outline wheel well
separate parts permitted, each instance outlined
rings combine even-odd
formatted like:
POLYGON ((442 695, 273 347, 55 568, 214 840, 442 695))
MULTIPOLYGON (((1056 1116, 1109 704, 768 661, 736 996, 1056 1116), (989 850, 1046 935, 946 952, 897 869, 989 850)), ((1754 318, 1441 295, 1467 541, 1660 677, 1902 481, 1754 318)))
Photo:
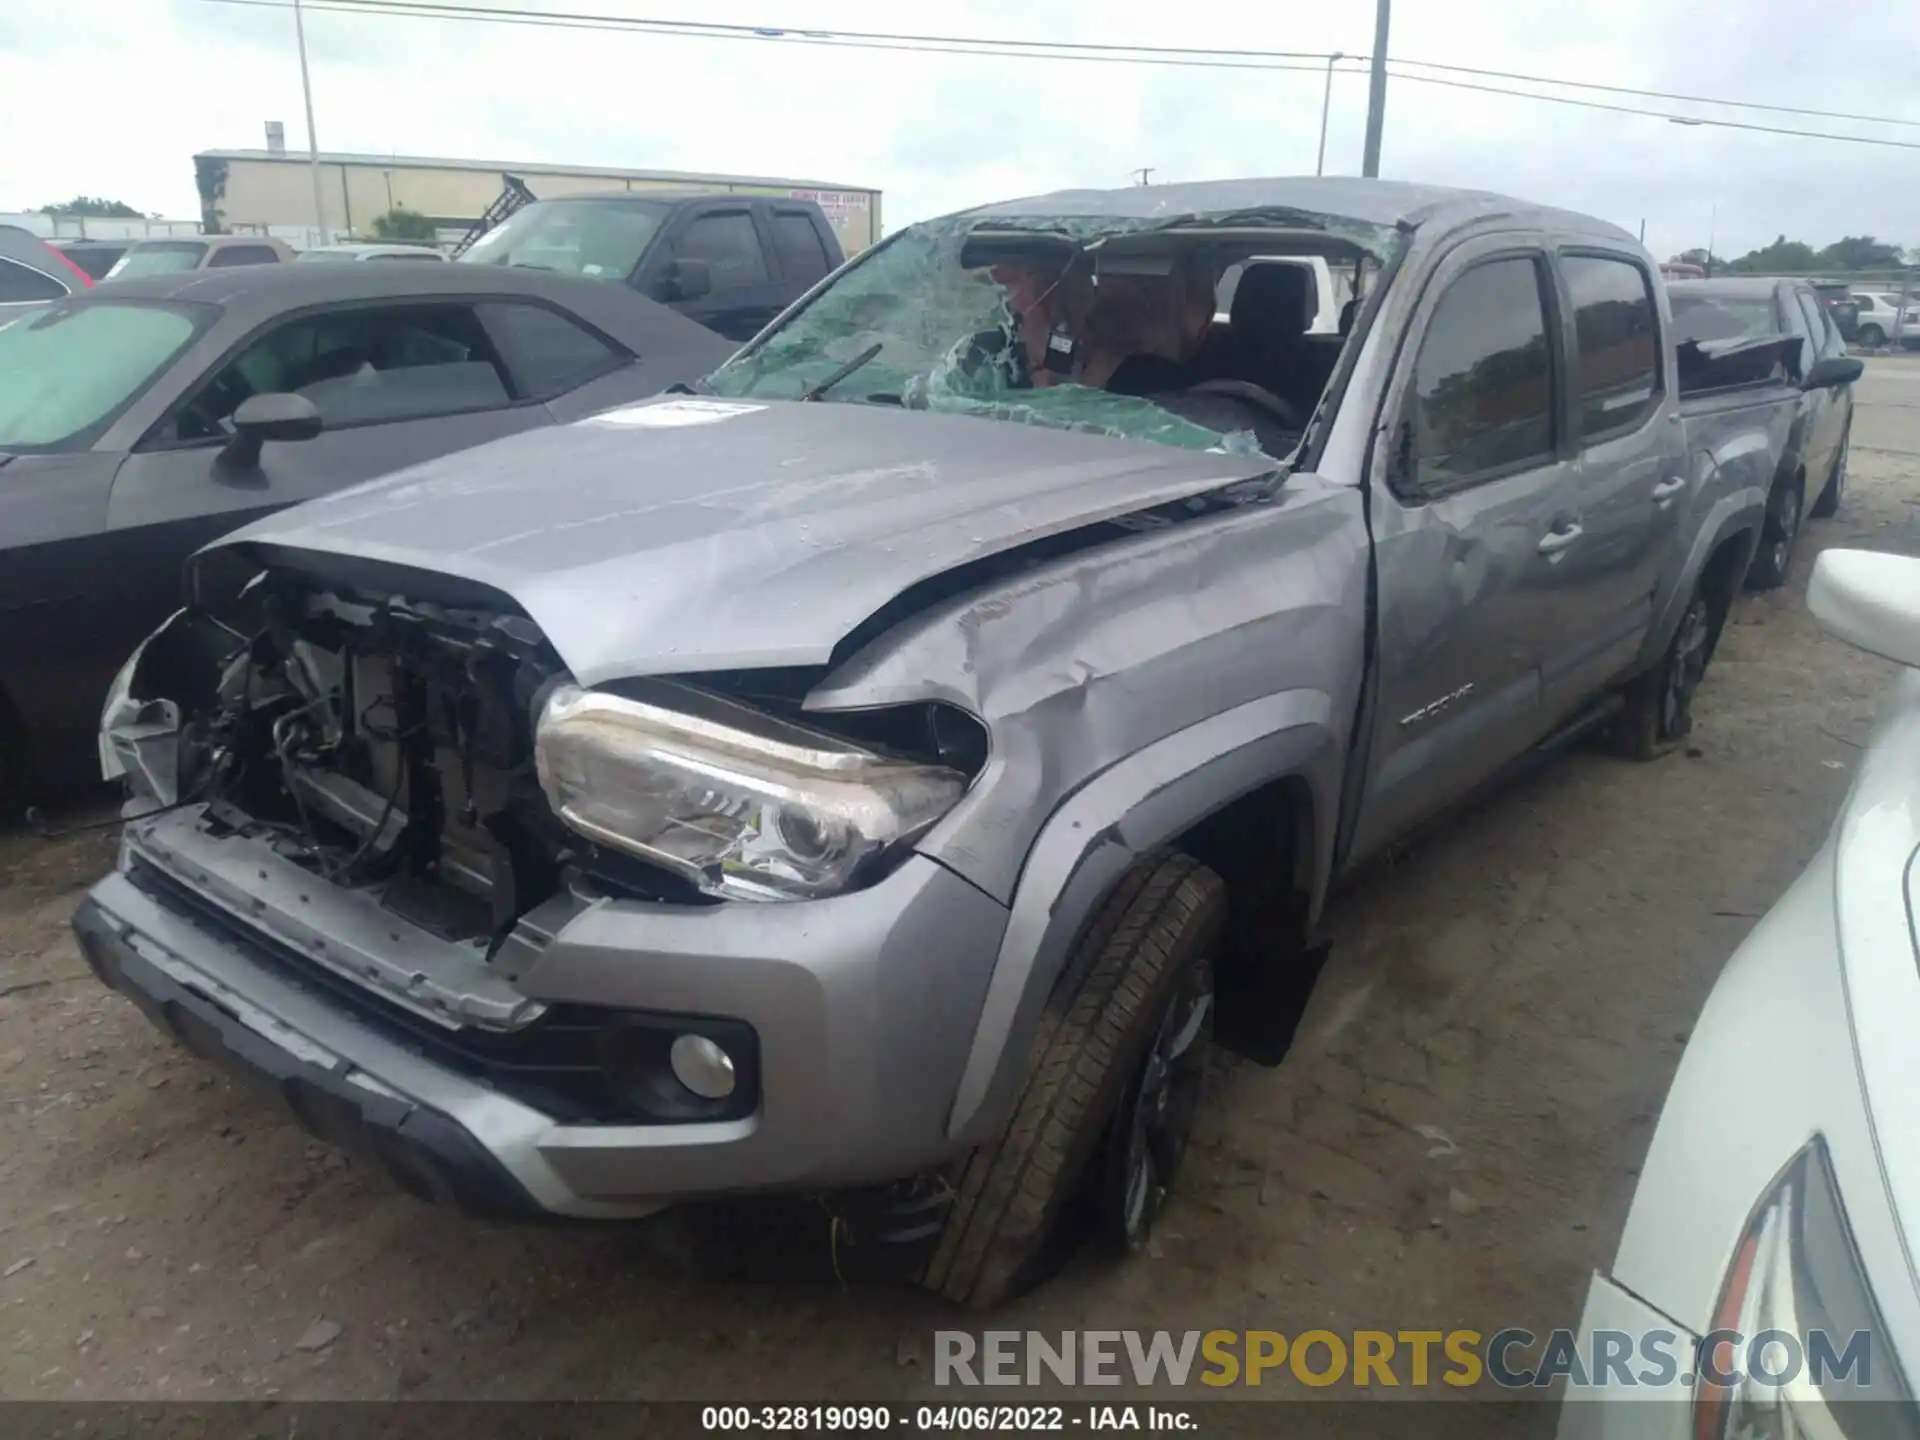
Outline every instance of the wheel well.
POLYGON ((1709 602, 1711 623, 1708 658, 1712 656, 1733 601, 1740 589, 1745 572, 1757 547, 1752 532, 1743 531, 1721 541, 1703 565, 1700 584, 1709 602))
POLYGON ((1276 1065, 1288 1048, 1325 954, 1305 943, 1313 858, 1313 798, 1304 780, 1287 776, 1263 786, 1204 819, 1169 844, 1217 872, 1228 888, 1228 921, 1220 955, 1216 959, 1216 1035, 1222 1043, 1259 1062, 1276 1065))

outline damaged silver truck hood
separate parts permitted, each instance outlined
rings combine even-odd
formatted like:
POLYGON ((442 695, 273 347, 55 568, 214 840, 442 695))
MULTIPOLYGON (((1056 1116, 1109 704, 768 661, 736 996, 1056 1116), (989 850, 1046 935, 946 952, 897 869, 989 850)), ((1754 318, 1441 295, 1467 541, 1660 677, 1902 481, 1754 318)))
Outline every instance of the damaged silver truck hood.
POLYGON ((505 593, 536 622, 582 685, 637 675, 824 663, 854 627, 914 583, 1026 542, 1271 473, 1277 463, 1262 455, 1211 453, 991 420, 864 405, 680 397, 662 399, 456 453, 263 519, 209 548, 248 544, 352 556, 460 577, 505 593))

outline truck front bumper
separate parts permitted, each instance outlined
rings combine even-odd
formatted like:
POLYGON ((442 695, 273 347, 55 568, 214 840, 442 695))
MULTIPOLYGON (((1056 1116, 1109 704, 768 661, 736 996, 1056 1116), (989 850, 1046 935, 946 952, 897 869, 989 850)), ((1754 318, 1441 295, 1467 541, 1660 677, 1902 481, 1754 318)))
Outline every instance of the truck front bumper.
MULTIPOLYGON (((640 1217, 676 1200, 757 1191, 831 1189, 877 1184, 922 1173, 955 1158, 945 1124, 1007 916, 997 903, 933 861, 915 855, 873 888, 824 901, 682 907, 616 900, 595 904, 559 933, 518 985, 534 1000, 582 1014, 678 1016, 750 1027, 758 1046, 753 1111, 727 1119, 663 1124, 581 1117, 446 1058, 387 1022, 378 1001, 209 901, 192 868, 214 853, 189 814, 129 826, 118 871, 96 884, 73 923, 90 967, 190 1050, 267 1082, 315 1135, 372 1153, 411 1192, 481 1214, 640 1217)), ((303 908, 318 929, 346 899, 316 878, 303 908)))

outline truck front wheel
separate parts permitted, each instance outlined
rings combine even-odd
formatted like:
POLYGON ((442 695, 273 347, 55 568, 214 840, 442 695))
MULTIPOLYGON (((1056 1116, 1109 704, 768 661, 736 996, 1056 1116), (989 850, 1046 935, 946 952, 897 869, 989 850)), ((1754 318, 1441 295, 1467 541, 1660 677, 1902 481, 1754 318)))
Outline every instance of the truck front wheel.
POLYGON ((923 1283, 962 1304, 989 1309, 1037 1282, 1063 1216, 1084 1200, 1096 1231, 1119 1249, 1142 1245, 1184 1155, 1197 1105, 1211 1029, 1213 960, 1226 919, 1226 889, 1218 875, 1185 855, 1163 855, 1141 863, 1115 887, 1071 957, 1041 1016, 1023 1084, 1000 1138, 974 1152, 954 1182, 954 1194, 923 1283))

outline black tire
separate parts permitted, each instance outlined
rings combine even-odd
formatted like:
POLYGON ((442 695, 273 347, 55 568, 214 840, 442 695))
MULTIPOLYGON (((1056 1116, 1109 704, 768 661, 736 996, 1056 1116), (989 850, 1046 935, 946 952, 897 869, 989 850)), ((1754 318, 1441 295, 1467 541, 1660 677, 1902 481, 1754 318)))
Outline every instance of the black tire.
POLYGON ((1624 693, 1625 707, 1606 733, 1610 750, 1626 758, 1647 762, 1664 754, 1693 730, 1692 703, 1717 641, 1722 615, 1704 576, 1688 603, 1665 654, 1654 668, 1630 682, 1624 693))
MULTIPOLYGON (((983 1309, 999 1305, 1040 1279, 1056 1224, 1089 1179, 1095 1213, 1110 1218, 1115 1209, 1102 1194, 1105 1167, 1088 1168, 1113 1149, 1108 1142, 1113 1120, 1134 1094, 1167 1012, 1196 972, 1208 975, 1226 915, 1226 886, 1215 873, 1186 856, 1168 855, 1141 863, 1116 886, 1077 947, 1041 1016, 1023 1085, 1001 1138, 973 1153, 954 1183, 954 1195, 921 1283, 957 1302, 983 1309)), ((1146 1225, 1118 1237, 1130 1245, 1144 1239, 1146 1225)))
POLYGON ((1859 344, 1867 348, 1879 348, 1885 345, 1887 340, 1885 332, 1876 324, 1868 324, 1861 327, 1856 337, 1859 344))
POLYGON ((1851 428, 1850 421, 1836 455, 1834 464, 1826 483, 1811 509, 1810 514, 1813 518, 1830 518, 1836 514, 1843 498, 1849 461, 1851 428))
POLYGON ((1759 545, 1745 579, 1747 589, 1758 591, 1779 588, 1788 579, 1801 527, 1805 479, 1804 472, 1798 472, 1788 480, 1775 485, 1759 545))
POLYGON ((0 698, 0 832, 22 822, 32 799, 29 789, 30 759, 24 736, 8 710, 4 698, 0 698))

